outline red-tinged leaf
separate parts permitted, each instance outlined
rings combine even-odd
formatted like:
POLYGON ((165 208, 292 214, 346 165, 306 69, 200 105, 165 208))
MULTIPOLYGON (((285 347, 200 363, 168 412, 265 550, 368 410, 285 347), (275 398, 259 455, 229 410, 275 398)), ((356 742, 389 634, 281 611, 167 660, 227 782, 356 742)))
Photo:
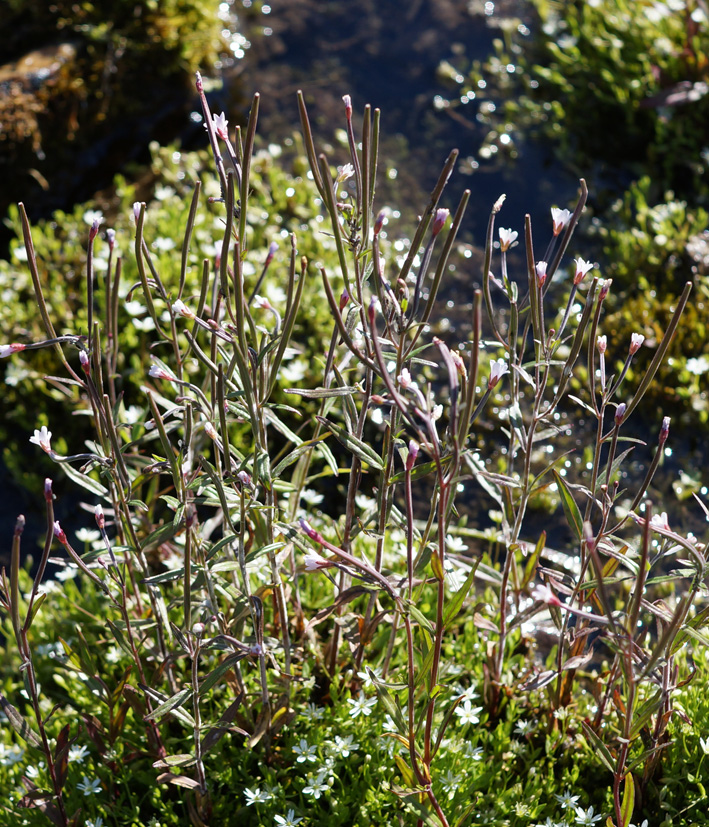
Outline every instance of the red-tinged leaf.
POLYGON ((165 769, 171 767, 183 767, 190 766, 196 763, 196 760, 192 754, 177 754, 175 755, 167 756, 164 758, 154 762, 152 767, 159 769, 165 769))

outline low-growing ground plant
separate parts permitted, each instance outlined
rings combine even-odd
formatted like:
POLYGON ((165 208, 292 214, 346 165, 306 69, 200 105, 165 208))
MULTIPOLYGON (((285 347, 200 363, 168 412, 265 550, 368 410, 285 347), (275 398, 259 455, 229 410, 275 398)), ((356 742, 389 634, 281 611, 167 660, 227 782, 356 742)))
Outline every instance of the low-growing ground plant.
POLYGON ((189 262, 203 194, 196 185, 179 248, 179 278, 168 281, 150 246, 150 214, 143 202, 132 205, 135 285, 151 324, 150 368, 142 378, 143 405, 126 421, 116 387, 120 258, 95 266, 98 217, 87 234, 86 331, 57 332, 45 299, 29 223, 20 205, 27 261, 45 334, 42 340, 4 343, 0 356, 53 348, 96 429, 92 440, 59 451, 49 422, 29 439, 89 494, 86 529, 74 539, 55 520, 52 478, 45 481, 46 540, 33 576, 20 565, 23 517, 16 522, 10 566, 0 590, 9 667, 2 672, 4 815, 6 824, 404 824, 637 824, 664 806, 669 824, 681 824, 676 789, 663 787, 669 753, 699 772, 669 733, 693 721, 674 699, 688 696, 706 644, 706 543, 673 527, 646 496, 670 436, 670 418, 660 416, 654 448, 632 437, 631 421, 656 375, 691 295, 687 283, 632 395, 624 389, 645 337, 633 332, 615 372, 602 312, 612 284, 578 256, 566 282, 562 265, 586 203, 585 181, 573 210, 553 207, 551 224, 534 234, 529 215, 520 229, 497 227, 504 195, 490 209, 480 290, 473 292, 469 340, 450 343, 431 335, 430 323, 471 193, 465 191, 452 209, 442 206, 458 152, 449 156, 402 259, 383 258, 388 216, 376 206, 379 112, 366 107, 357 130, 349 95, 342 100, 351 158, 337 169, 318 150, 302 97, 300 107, 305 152, 337 261, 318 267, 302 254, 298 232, 291 233, 288 265, 278 270, 283 296, 265 299, 271 252, 253 245, 251 174, 259 101, 255 97, 246 130, 230 131, 224 115, 211 114, 199 76, 197 83, 216 168, 222 229, 218 267, 189 262), (333 326, 314 353, 304 382, 283 369, 314 284, 325 293, 333 326), (492 504, 494 513, 484 532, 471 532, 459 513, 470 496, 492 504), (528 519, 534 501, 545 495, 561 503, 546 531, 533 533, 528 519), (583 427, 589 460, 580 468, 559 444, 561 432, 583 427), (627 485, 624 469, 631 451, 644 457, 645 476, 627 485), (511 274, 507 253, 523 240, 525 268, 511 274), (200 289, 192 295, 184 286, 194 275, 200 289), (47 580, 48 564, 61 565, 56 578, 47 580))

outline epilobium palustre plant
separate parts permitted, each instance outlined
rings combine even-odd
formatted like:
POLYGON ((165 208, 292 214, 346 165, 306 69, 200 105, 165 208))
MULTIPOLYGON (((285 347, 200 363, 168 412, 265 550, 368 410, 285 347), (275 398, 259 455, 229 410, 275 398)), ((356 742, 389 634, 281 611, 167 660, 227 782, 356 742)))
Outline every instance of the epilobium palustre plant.
POLYGON ((603 303, 611 287, 592 263, 576 257, 567 289, 561 266, 586 202, 585 181, 574 211, 554 208, 546 250, 539 256, 529 215, 519 230, 496 228, 504 197, 492 205, 480 287, 471 294, 470 339, 452 344, 431 334, 436 302, 471 195, 466 190, 452 211, 440 205, 458 154, 451 151, 402 259, 389 256, 386 213, 375 206, 380 112, 365 108, 358 137, 349 96, 344 98, 349 160, 337 169, 317 150, 302 95, 299 100, 304 143, 338 264, 319 267, 300 256, 295 235, 285 253, 249 249, 249 177, 259 106, 255 96, 246 130, 230 132, 224 115, 212 115, 199 78, 197 84, 224 207, 218 267, 190 268, 189 249, 202 194, 197 183, 186 218, 178 279, 165 280, 149 251, 145 204, 136 203, 133 253, 140 277, 128 293, 140 297, 157 333, 144 383, 144 413, 126 427, 117 372, 121 260, 111 251, 104 273, 92 268, 98 221, 90 229, 87 256, 88 331, 57 335, 43 293, 29 222, 21 207, 27 256, 47 340, 3 345, 1 354, 52 346, 88 407, 96 432, 87 452, 61 456, 46 425, 29 438, 92 495, 97 534, 76 549, 54 517, 52 481, 46 480, 47 532, 41 562, 25 595, 20 560, 21 517, 0 596, 19 655, 27 702, 0 697, 6 719, 35 761, 20 777, 25 793, 14 803, 20 825, 39 813, 56 824, 102 823, 116 800, 136 817, 169 818, 155 791, 172 787, 192 824, 403 823, 442 825, 520 823, 564 812, 578 824, 606 823, 626 827, 642 813, 669 739, 674 690, 683 683, 681 648, 690 639, 703 641, 708 610, 694 611, 706 580, 705 544, 672 529, 646 499, 670 432, 665 416, 644 478, 630 493, 621 489, 623 461, 647 447, 630 436, 630 420, 659 367, 690 294, 689 283, 633 397, 624 396, 624 378, 646 343, 634 334, 619 373, 612 374, 602 322, 603 303), (509 757, 546 738, 553 756, 582 736, 598 782, 593 804, 553 786, 525 805, 509 757), (304 298, 327 302, 333 321, 331 337, 311 349, 322 378, 316 387, 299 386, 283 368, 297 319, 304 298), (38 678, 39 643, 31 631, 64 592, 83 605, 87 623, 63 630, 53 670, 64 695, 48 710, 38 678), (487 549, 465 554, 467 533, 458 509, 473 480, 500 510, 487 549), (546 532, 531 536, 528 515, 541 493, 558 498, 568 525, 563 548, 548 548, 546 532), (575 468, 559 439, 576 410, 593 423, 587 468, 575 468), (43 581, 55 539, 68 555, 68 573, 57 590, 43 581), (535 627, 553 639, 546 661, 518 655, 535 627), (142 801, 123 800, 120 785, 147 774, 142 801), (521 234, 524 244, 523 273, 511 275, 507 261, 521 234), (268 279, 278 279, 284 290, 280 304, 259 294, 268 279), (91 748, 96 778, 71 768, 91 748), (103 319, 94 318, 94 290, 105 291, 103 319), (671 577, 665 566, 670 554, 683 558, 671 577), (498 768, 486 779, 480 759, 498 768), (494 777, 508 778, 494 796, 494 777))

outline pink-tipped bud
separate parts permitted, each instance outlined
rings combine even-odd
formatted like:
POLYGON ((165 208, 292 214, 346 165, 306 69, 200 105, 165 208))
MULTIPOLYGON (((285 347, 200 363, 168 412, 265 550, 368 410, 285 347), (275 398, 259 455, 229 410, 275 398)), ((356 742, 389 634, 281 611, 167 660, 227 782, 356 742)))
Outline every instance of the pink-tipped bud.
POLYGON ((542 288, 546 280, 547 276, 547 261, 539 261, 536 265, 536 271, 537 281, 539 288, 542 288))
POLYGON ((106 229, 106 239, 108 243, 110 251, 113 251, 115 244, 115 238, 116 234, 114 229, 106 229))
POLYGON ((599 295, 599 301, 603 301, 607 297, 612 281, 611 279, 606 279, 603 283, 600 290, 599 295))
POLYGON ((384 224, 386 217, 385 211, 380 211, 375 220, 374 227, 374 235, 378 236, 384 224))
POLYGON ((204 633, 206 628, 205 624, 200 622, 196 622, 192 628, 193 634, 200 638, 204 633))
POLYGON ((53 499, 52 485, 53 485, 51 478, 46 478, 44 484, 44 494, 46 502, 51 502, 53 499))
POLYGON ((433 223, 433 227, 432 232, 434 237, 438 235, 443 228, 447 219, 449 215, 449 210, 445 208, 439 208, 436 212, 433 223))
POLYGON ((553 224, 553 235, 557 236, 568 223, 572 215, 569 209, 551 208, 551 212, 553 224))
POLYGON ((90 371, 90 362, 89 357, 86 351, 80 349, 79 354, 79 358, 82 368, 86 375, 88 375, 90 371))
POLYGON ((218 436, 217 432, 211 422, 207 421, 204 426, 205 433, 213 440, 217 440, 218 436))
POLYGON ((312 572, 321 569, 334 567, 335 563, 313 552, 309 552, 304 559, 304 567, 306 572, 312 572))
POLYGON ((339 308, 340 312, 342 312, 350 300, 350 296, 346 288, 344 288, 341 294, 339 302, 339 308))
POLYGON ((670 417, 666 416, 663 419, 659 436, 659 442, 660 446, 664 446, 669 434, 670 424, 670 417))
POLYGON ((405 467, 407 471, 411 471, 416 461, 419 450, 419 444, 413 440, 410 440, 408 448, 408 452, 406 460, 405 467))
POLYGON ((143 206, 142 202, 133 202, 133 213, 136 224, 139 220, 141 209, 143 206))
POLYGON ((302 531, 312 540, 316 542, 321 543, 322 539, 321 535, 314 529, 310 525, 305 518, 301 517, 299 521, 300 526, 302 531))
POLYGON ((243 487, 248 488, 252 488, 252 479, 250 475, 246 471, 242 470, 237 474, 237 478, 243 487))
POLYGON ((368 313, 370 324, 373 324, 376 317, 377 305, 377 299, 375 295, 371 299, 368 310, 368 313))
POLYGON ((92 242, 96 237, 98 233, 100 224, 100 218, 94 218, 89 232, 89 241, 92 242))
POLYGON ((631 356, 635 354, 640 348, 645 339, 644 335, 637 333, 631 333, 631 341, 629 349, 629 352, 631 356))
POLYGON ((59 521, 54 521, 54 534, 57 539, 62 545, 66 546, 68 543, 66 535, 64 531, 61 527, 59 521))
POLYGON ((351 120, 352 114, 352 104, 351 97, 348 93, 342 97, 342 99, 345 105, 346 116, 348 121, 351 120))
POLYGON ((197 91, 201 93, 203 90, 203 83, 202 78, 200 72, 196 72, 196 85, 197 91))
POLYGON ((592 262, 586 261, 580 257, 575 260, 576 265, 576 269, 573 282, 576 285, 580 284, 585 276, 594 266, 592 262))
POLYGON ((105 526, 105 516, 101 505, 97 504, 95 508, 95 518, 97 525, 99 529, 103 530, 105 526))
POLYGON ((272 261, 274 256, 278 249, 278 245, 275 241, 270 244, 267 256, 265 261, 264 266, 268 266, 272 261))
POLYGON ((598 336, 596 345, 598 350, 600 354, 605 354, 607 347, 607 337, 604 335, 598 336))
POLYGON ((9 344, 0 346, 0 358, 5 358, 17 352, 24 350, 26 346, 25 344, 17 343, 13 343, 9 344))
POLYGON ((416 384, 413 381, 410 373, 407 368, 403 368, 401 372, 397 378, 397 380, 403 390, 407 390, 416 384))
POLYGON ((616 427, 620 427, 625 415, 626 409, 627 407, 625 403, 620 403, 617 408, 615 414, 614 419, 616 427))

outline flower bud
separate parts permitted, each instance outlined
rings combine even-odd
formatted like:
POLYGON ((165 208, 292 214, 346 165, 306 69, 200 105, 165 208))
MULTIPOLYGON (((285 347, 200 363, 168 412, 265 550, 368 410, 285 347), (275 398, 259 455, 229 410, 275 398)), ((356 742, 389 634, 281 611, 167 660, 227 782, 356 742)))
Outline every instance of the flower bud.
POLYGON ((449 215, 449 210, 445 208, 439 208, 436 212, 433 223, 433 227, 432 231, 434 237, 438 235, 442 229, 449 215))
POLYGON ((109 247, 110 251, 113 251, 115 243, 115 238, 116 234, 114 229, 106 229, 106 237, 109 247))
POLYGON ((200 72, 196 72, 196 85, 197 91, 201 93, 203 90, 203 83, 202 78, 200 72))
POLYGON ((607 347, 607 337, 604 335, 598 336, 597 341, 597 348, 600 354, 605 354, 607 347))
POLYGON ((140 202, 133 202, 133 212, 136 223, 138 222, 143 204, 140 202))
POLYGON ((46 477, 44 485, 44 493, 46 502, 51 502, 53 498, 52 485, 52 480, 46 477))
POLYGON ((660 446, 664 446, 669 434, 670 422, 670 417, 664 416, 662 423, 659 438, 659 442, 660 446))
POLYGON ((299 521, 300 526, 302 531, 311 539, 317 542, 321 542, 321 535, 314 529, 310 525, 305 518, 301 517, 299 521))
POLYGON ((607 297, 612 281, 611 279, 606 279, 603 283, 600 290, 599 295, 599 302, 602 302, 607 297))
POLYGON ((223 111, 220 115, 212 115, 212 120, 215 131, 219 138, 226 142, 229 138, 228 133, 228 122, 223 111))
POLYGON ((54 534, 60 543, 65 546, 68 545, 68 541, 66 535, 64 531, 61 527, 59 521, 54 521, 54 534))
POLYGON ((207 421, 204 426, 204 430, 211 439, 216 441, 218 437, 217 431, 214 427, 211 422, 207 421))
POLYGON ((625 403, 620 403, 617 407, 614 418, 616 427, 620 427, 621 424, 625 415, 626 409, 627 407, 625 403))
POLYGON ((92 222, 91 228, 89 232, 89 241, 92 242, 96 237, 98 233, 100 224, 100 218, 94 218, 92 222))
POLYGON ((95 508, 95 518, 97 525, 99 529, 103 530, 105 526, 105 518, 103 510, 101 505, 97 504, 95 508))
POLYGON ((270 243, 267 256, 265 261, 264 266, 268 266, 272 261, 274 256, 278 249, 278 245, 275 241, 270 243))
POLYGON ((374 235, 377 236, 380 232, 383 226, 384 222, 386 218, 386 214, 385 211, 380 211, 376 218, 374 225, 374 235))
POLYGON ((539 261, 536 265, 536 270, 537 280, 539 288, 542 288, 546 280, 547 276, 547 261, 539 261))
POLYGON ((410 440, 408 448, 408 452, 406 460, 405 467, 407 471, 411 471, 416 461, 419 450, 419 444, 413 440, 410 440))
POLYGON ((645 339, 644 335, 637 333, 631 333, 631 341, 629 350, 630 356, 634 355, 638 351, 645 339))
POLYGON ((90 372, 90 362, 88 354, 85 350, 79 350, 79 359, 83 370, 88 376, 90 372))
POLYGON ((352 114, 352 106, 351 97, 348 93, 342 97, 342 99, 345 105, 346 115, 348 121, 351 120, 352 114))
POLYGON ((339 309, 341 313, 350 300, 350 296, 346 288, 344 288, 341 294, 339 302, 339 309))
POLYGON ((237 478, 243 487, 248 488, 252 487, 252 478, 247 472, 242 470, 237 474, 237 478))
POLYGON ((25 344, 17 343, 10 343, 12 344, 4 345, 0 345, 0 358, 5 358, 17 352, 24 350, 26 346, 25 344))

